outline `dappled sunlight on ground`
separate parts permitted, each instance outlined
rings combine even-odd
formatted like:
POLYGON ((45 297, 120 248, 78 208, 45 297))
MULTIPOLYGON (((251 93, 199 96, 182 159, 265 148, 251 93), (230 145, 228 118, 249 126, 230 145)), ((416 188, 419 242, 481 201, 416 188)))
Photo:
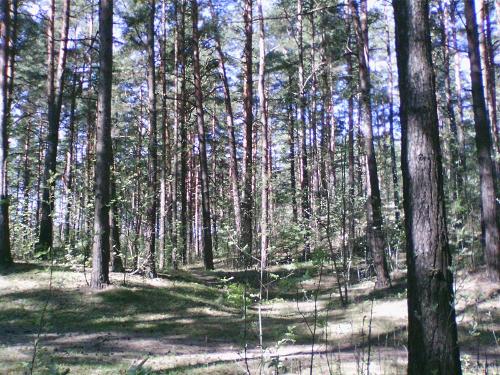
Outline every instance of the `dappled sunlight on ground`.
MULTIPOLYGON (((373 290, 373 280, 353 284, 349 290, 350 303, 346 308, 341 305, 335 278, 327 267, 323 271, 320 285, 318 276, 307 264, 303 269, 273 268, 267 290, 269 299, 262 302, 264 350, 258 348, 258 305, 256 296, 258 275, 252 271, 204 272, 200 270, 168 272, 153 281, 134 275, 112 274, 112 285, 101 291, 95 292, 89 289, 83 271, 54 266, 52 274, 52 290, 49 286, 50 273, 47 267, 32 265, 20 265, 12 272, 0 277, 0 361, 10 373, 22 373, 31 360, 42 311, 47 304, 41 332, 36 365, 40 371, 52 367, 71 370, 70 374, 115 374, 146 358, 144 365, 152 369, 180 373, 207 373, 226 374, 245 373, 247 364, 252 373, 264 365, 265 373, 271 373, 279 368, 280 373, 300 373, 309 367, 314 332, 314 359, 315 373, 358 373, 370 363, 370 373, 375 374, 404 374, 406 359, 406 295, 403 275, 393 280, 393 287, 385 290, 373 290), (245 319, 242 293, 244 280, 249 280, 247 295, 247 315, 245 319)), ((499 359, 498 347, 494 340, 499 327, 498 291, 479 276, 460 275, 457 290, 459 331, 464 355, 488 357, 490 365, 499 359)))

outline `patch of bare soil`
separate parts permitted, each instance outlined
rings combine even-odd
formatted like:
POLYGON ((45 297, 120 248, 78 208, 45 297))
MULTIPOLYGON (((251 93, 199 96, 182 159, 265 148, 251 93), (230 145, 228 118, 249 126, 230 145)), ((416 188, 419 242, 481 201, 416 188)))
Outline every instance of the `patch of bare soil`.
MULTIPOLYGON (((23 373, 33 358, 34 344, 41 326, 34 373, 52 373, 69 369, 70 374, 111 374, 124 373, 140 363, 143 370, 177 374, 229 374, 246 373, 293 374, 308 373, 312 361, 314 374, 365 374, 369 365, 371 374, 404 374, 407 357, 406 344, 406 297, 403 275, 395 279, 393 289, 375 292, 372 280, 354 284, 349 291, 350 304, 344 308, 340 304, 334 277, 326 272, 320 282, 317 274, 301 279, 280 296, 278 289, 279 283, 268 291, 272 298, 261 305, 264 348, 258 346, 258 303, 252 294, 244 316, 244 307, 229 303, 231 276, 237 281, 238 275, 216 276, 197 271, 187 274, 166 274, 154 280, 128 275, 112 274, 112 285, 103 291, 93 292, 87 287, 84 273, 62 268, 53 270, 51 288, 48 269, 40 267, 0 276, 0 373, 11 374, 23 373)), ((500 357, 498 342, 500 323, 499 288, 487 281, 481 273, 470 275, 461 273, 457 279, 456 292, 460 342, 465 373, 498 373, 500 357)))

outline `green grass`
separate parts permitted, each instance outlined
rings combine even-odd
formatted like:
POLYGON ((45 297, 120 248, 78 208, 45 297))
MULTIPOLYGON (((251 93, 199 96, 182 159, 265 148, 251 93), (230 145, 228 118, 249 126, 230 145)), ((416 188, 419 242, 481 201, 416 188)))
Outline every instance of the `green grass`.
MULTIPOLYGON (((158 279, 151 281, 138 276, 127 275, 123 284, 123 274, 112 274, 112 286, 97 292, 89 289, 82 272, 63 266, 52 266, 52 288, 48 266, 38 264, 19 264, 0 274, 0 373, 23 374, 31 360, 38 331, 42 327, 34 374, 57 374, 69 369, 71 374, 237 374, 244 371, 241 351, 246 341, 250 352, 258 355, 257 294, 259 275, 255 270, 206 272, 196 269, 162 273, 158 279), (128 371, 131 365, 147 358, 141 371, 128 371), (246 295, 247 312, 246 323, 243 313, 245 304, 244 291, 246 295), (40 320, 46 305, 42 325, 40 320)), ((394 279, 393 287, 382 291, 374 290, 372 281, 355 284, 350 290, 350 305, 341 307, 334 278, 329 267, 325 266, 318 300, 318 320, 316 348, 324 349, 326 328, 328 331, 328 345, 345 358, 334 364, 348 374, 356 370, 356 357, 366 350, 368 343, 367 332, 372 298, 374 302, 371 344, 375 354, 379 350, 395 350, 379 366, 404 372, 406 336, 405 278, 394 279)), ((288 368, 306 368, 312 338, 307 324, 312 325, 314 317, 312 296, 318 284, 318 269, 308 262, 302 265, 273 267, 265 277, 269 299, 262 304, 264 347, 271 351, 284 345, 302 352, 302 357, 289 359, 288 368)), ((479 304, 472 304, 472 293, 461 299, 467 302, 460 310, 465 318, 459 326, 459 336, 465 355, 470 355, 479 346, 482 351, 493 352, 497 348, 492 331, 499 320, 494 294, 485 294, 479 304), (471 332, 474 314, 480 317, 471 332), (484 312, 492 311, 487 320, 484 312)), ((319 371, 324 371, 325 357, 318 356, 319 371)), ((260 361, 255 359, 249 363, 256 372, 260 361)), ((268 357, 264 366, 269 366, 272 359, 268 357)), ((499 359, 489 358, 490 363, 499 359)))

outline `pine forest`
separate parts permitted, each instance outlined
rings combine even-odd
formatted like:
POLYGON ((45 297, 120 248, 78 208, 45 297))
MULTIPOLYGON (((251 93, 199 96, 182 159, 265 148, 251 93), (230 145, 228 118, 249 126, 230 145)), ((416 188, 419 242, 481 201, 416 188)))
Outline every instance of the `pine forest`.
POLYGON ((135 375, 166 374, 396 374, 425 375, 500 374, 500 114, 500 0, 0 0, 0 374, 112 374, 135 375))

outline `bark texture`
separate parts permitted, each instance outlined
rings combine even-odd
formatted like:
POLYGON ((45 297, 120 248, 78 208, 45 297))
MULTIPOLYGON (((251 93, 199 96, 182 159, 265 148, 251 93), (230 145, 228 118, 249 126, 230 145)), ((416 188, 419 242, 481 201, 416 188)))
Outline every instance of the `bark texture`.
POLYGON ((199 148, 202 211, 202 232, 203 256, 205 268, 210 271, 214 268, 213 257, 212 229, 211 220, 209 185, 208 163, 207 158, 206 135, 204 117, 202 84, 199 47, 198 14, 198 7, 197 0, 191 0, 192 8, 193 54, 193 66, 195 93, 197 121, 199 148))
POLYGON ((95 204, 93 254, 92 261, 91 288, 100 289, 109 283, 110 233, 109 217, 110 201, 110 170, 112 155, 111 126, 112 63, 113 7, 113 0, 101 0, 99 8, 99 35, 100 39, 99 62, 98 107, 96 141, 95 188, 95 204))
POLYGON ((9 204, 7 174, 8 134, 7 130, 8 122, 8 72, 9 50, 9 2, 6 0, 1 0, 0 3, 0 266, 8 266, 12 264, 12 259, 10 243, 9 220, 9 204))
POLYGON ((65 0, 63 7, 63 21, 61 25, 59 51, 57 57, 57 66, 55 66, 55 37, 54 33, 55 13, 55 0, 52 0, 50 5, 48 31, 47 37, 48 43, 47 68, 48 68, 47 89, 48 111, 48 130, 46 138, 46 145, 44 163, 44 170, 42 182, 42 192, 41 211, 38 250, 43 251, 50 249, 53 245, 53 221, 52 217, 54 208, 54 191, 56 176, 57 151, 59 140, 59 128, 63 95, 67 49, 69 27, 70 11, 70 0, 65 0))
POLYGON ((465 0, 465 14, 468 45, 468 52, 471 69, 471 77, 476 146, 478 159, 480 182, 481 202, 482 238, 488 274, 491 280, 500 282, 500 263, 499 212, 496 187, 496 173, 492 157, 492 143, 488 116, 484 94, 481 72, 481 62, 479 52, 479 43, 474 0, 465 0))
POLYGON ((439 139, 436 96, 431 53, 431 44, 429 24, 429 4, 427 0, 393 0, 396 24, 396 45, 401 103, 403 187, 408 275, 408 351, 409 355, 408 374, 415 375, 419 374, 457 375, 461 373, 452 286, 451 259, 446 225, 441 158, 439 139))
POLYGON ((367 171, 367 224, 368 244, 374 260, 374 265, 377 276, 376 287, 385 287, 389 285, 390 281, 387 263, 385 253, 385 239, 383 231, 382 208, 377 165, 373 140, 373 133, 371 105, 371 89, 369 59, 368 33, 367 10, 367 4, 366 0, 361 0, 359 12, 355 0, 349 2, 354 24, 357 40, 359 81, 361 94, 361 105, 363 121, 364 150, 366 155, 367 171))

